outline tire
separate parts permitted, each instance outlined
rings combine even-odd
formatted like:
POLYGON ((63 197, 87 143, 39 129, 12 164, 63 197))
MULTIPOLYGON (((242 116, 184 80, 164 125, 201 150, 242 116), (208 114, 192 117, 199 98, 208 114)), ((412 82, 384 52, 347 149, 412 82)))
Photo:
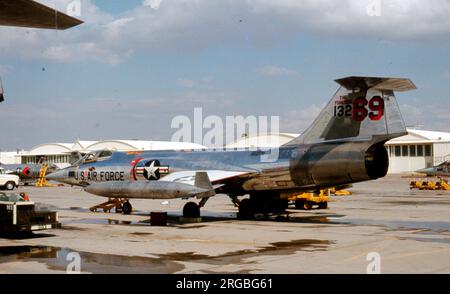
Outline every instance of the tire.
POLYGON ((183 217, 188 218, 196 218, 200 217, 200 207, 194 202, 189 202, 185 204, 183 208, 183 217))
POLYGON ((328 203, 326 202, 322 202, 318 204, 318 208, 321 209, 327 209, 328 207, 328 203))
POLYGON ((312 203, 309 201, 305 201, 303 204, 303 209, 306 210, 311 210, 312 208, 312 203))
POLYGON ((238 215, 240 219, 245 219, 247 220, 254 219, 254 216, 256 211, 255 202, 250 199, 242 199, 244 200, 240 201, 238 215))
POLYGON ((7 182, 5 185, 6 190, 13 190, 16 186, 14 182, 7 182))
POLYGON ((125 202, 124 204, 123 202, 122 209, 122 213, 126 215, 130 214, 132 211, 132 206, 129 202, 125 202))

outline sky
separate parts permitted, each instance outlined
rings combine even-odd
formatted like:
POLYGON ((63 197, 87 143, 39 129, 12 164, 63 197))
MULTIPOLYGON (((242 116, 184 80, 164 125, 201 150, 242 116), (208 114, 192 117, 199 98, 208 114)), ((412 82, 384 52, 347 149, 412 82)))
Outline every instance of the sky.
MULTIPOLYGON (((41 143, 109 139, 170 140, 176 129, 170 128, 173 118, 180 115, 192 117, 195 107, 202 107, 203 115, 280 116, 280 132, 300 133, 308 126, 338 88, 335 79, 353 75, 405 77, 412 79, 418 90, 396 94, 406 125, 428 130, 450 131, 450 0, 302 0, 214 0, 80 0, 79 18, 85 21, 82 25, 63 31, 0 27, 0 74, 5 92, 6 101, 0 104, 0 150, 28 149, 41 143)), ((63 11, 79 0, 39 0, 40 2, 63 11)))

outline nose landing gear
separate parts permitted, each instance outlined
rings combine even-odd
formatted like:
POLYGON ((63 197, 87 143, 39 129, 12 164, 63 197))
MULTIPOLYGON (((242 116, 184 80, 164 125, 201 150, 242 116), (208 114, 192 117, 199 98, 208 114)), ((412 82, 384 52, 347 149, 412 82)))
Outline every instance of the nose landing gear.
POLYGON ((126 215, 130 214, 132 211, 132 206, 130 202, 128 201, 127 201, 122 204, 122 213, 126 215))

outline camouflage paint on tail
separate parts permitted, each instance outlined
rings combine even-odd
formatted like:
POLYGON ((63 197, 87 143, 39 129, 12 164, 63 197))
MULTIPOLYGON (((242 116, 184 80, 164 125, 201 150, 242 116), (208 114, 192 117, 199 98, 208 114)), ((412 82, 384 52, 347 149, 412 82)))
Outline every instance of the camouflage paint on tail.
POLYGON ((341 86, 331 100, 322 111, 310 127, 301 136, 286 144, 288 145, 312 144, 321 142, 340 141, 371 141, 375 143, 385 141, 406 134, 406 128, 399 109, 394 93, 394 91, 407 91, 417 88, 409 79, 393 78, 365 77, 348 77, 336 80, 341 86))

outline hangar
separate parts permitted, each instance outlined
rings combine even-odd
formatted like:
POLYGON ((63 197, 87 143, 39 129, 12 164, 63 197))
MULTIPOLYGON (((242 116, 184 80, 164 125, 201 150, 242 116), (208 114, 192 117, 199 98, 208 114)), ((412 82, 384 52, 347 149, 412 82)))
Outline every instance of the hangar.
POLYGON ((422 130, 408 129, 408 135, 403 136, 389 141, 385 144, 389 154, 390 162, 389 173, 398 173, 416 171, 416 170, 437 165, 450 158, 450 133, 422 130))

